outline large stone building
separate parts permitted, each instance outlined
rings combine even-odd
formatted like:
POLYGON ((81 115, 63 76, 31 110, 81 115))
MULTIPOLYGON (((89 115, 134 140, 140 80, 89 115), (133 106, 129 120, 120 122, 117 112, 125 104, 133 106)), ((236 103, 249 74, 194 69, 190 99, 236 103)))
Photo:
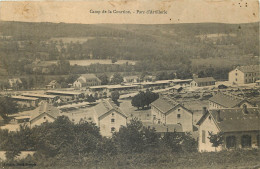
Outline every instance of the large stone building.
POLYGON ((160 96, 159 98, 152 103, 151 104, 151 109, 152 119, 151 119, 153 124, 162 124, 166 125, 173 124, 177 124, 181 125, 182 129, 184 132, 193 131, 193 113, 181 104, 170 98, 166 96, 160 96))
POLYGON ((216 80, 212 77, 207 77, 203 78, 195 78, 191 81, 190 86, 193 87, 199 87, 208 86, 215 85, 216 80))
POLYGON ((232 84, 243 84, 254 83, 258 80, 260 80, 260 69, 259 65, 251 65, 249 66, 239 66, 237 67, 233 70, 229 72, 229 82, 232 84))
POLYGON ((98 78, 93 74, 84 74, 80 76, 73 84, 74 87, 77 88, 88 87, 93 86, 97 86, 101 85, 101 80, 98 78))
POLYGON ((101 135, 107 137, 111 137, 113 133, 113 132, 118 132, 121 126, 126 126, 127 121, 127 117, 125 113, 116 105, 110 99, 108 100, 102 100, 99 104, 94 107, 93 108, 94 117, 93 122, 97 124, 98 127, 100 127, 100 131, 101 135))
POLYGON ((198 148, 200 152, 205 152, 225 150, 239 149, 243 148, 247 149, 254 148, 259 148, 260 144, 260 116, 258 108, 247 108, 246 105, 242 107, 244 108, 218 109, 210 110, 205 113, 198 122, 197 125, 199 125, 199 139, 198 148), (217 147, 213 147, 208 137, 211 132, 214 134, 223 133, 223 144, 217 147))
POLYGON ((241 97, 235 96, 231 94, 219 92, 209 99, 209 109, 214 109, 231 108, 241 108, 244 106, 242 105, 247 105, 248 108, 253 107, 255 107, 254 104, 245 99, 241 97))
POLYGON ((41 102, 39 107, 34 110, 33 109, 32 115, 29 122, 30 126, 31 127, 38 126, 42 124, 43 123, 47 122, 51 122, 55 121, 55 120, 60 114, 60 110, 50 104, 46 102, 41 102))

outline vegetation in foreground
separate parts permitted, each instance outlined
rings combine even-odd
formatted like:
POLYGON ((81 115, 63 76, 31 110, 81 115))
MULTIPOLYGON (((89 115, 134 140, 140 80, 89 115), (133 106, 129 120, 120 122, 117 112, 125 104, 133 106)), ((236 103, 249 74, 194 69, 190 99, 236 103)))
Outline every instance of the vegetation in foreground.
POLYGON ((154 129, 144 127, 140 121, 134 119, 124 127, 120 128, 119 132, 114 133, 113 138, 104 138, 100 135, 99 130, 93 123, 82 121, 78 124, 73 124, 66 116, 62 116, 52 123, 46 123, 40 126, 31 129, 25 126, 21 126, 20 131, 14 132, 9 132, 5 130, 0 130, 0 149, 6 151, 7 161, 0 163, 0 166, 7 168, 21 168, 19 167, 28 168, 34 166, 34 168, 229 168, 241 166, 252 167, 260 165, 259 159, 260 151, 258 150, 229 151, 206 153, 197 153, 197 142, 191 137, 189 133, 176 133, 166 134, 162 139, 157 135, 154 129), (17 160, 15 157, 19 155, 21 151, 35 151, 35 154, 22 160, 17 160))

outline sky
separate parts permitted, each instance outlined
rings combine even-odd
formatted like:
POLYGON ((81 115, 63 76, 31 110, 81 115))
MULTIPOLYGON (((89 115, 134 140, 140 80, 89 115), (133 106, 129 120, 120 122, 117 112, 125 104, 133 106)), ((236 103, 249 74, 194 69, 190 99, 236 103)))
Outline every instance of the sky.
POLYGON ((121 0, 96 0, 74 1, 21 1, 0 1, 0 20, 5 21, 43 22, 53 22, 57 23, 61 22, 70 23, 97 24, 97 23, 136 24, 160 24, 183 23, 217 22, 224 23, 242 23, 255 22, 259 21, 259 4, 258 0, 177 0, 129 0, 125 1, 121 0), (165 13, 163 14, 146 14, 147 10, 159 10, 165 13), (114 11, 121 11, 123 10, 132 12, 129 14, 122 14, 114 13, 114 11), (113 13, 102 13, 103 10, 107 12, 109 10, 113 13), (137 10, 145 12, 141 14, 137 12, 137 10), (101 13, 91 13, 94 11, 100 11, 101 13))

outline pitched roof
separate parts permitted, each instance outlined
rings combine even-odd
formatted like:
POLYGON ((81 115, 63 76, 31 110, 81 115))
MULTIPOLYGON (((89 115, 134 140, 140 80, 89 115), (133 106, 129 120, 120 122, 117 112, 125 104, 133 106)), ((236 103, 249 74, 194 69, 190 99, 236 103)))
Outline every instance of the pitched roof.
POLYGON ((126 76, 123 78, 128 79, 138 79, 138 76, 126 76))
POLYGON ((57 118, 60 114, 59 115, 60 111, 57 108, 46 102, 42 102, 39 107, 38 107, 33 111, 30 121, 31 121, 39 116, 44 113, 46 113, 54 118, 57 118))
POLYGON ((91 74, 83 74, 79 77, 83 77, 85 79, 94 79, 100 81, 100 79, 95 76, 97 75, 91 74))
MULTIPOLYGON (((219 110, 220 114, 221 121, 218 124, 219 127, 221 131, 225 132, 244 131, 251 131, 260 130, 260 122, 259 109, 253 108, 249 108, 247 109, 247 113, 246 115, 243 111, 243 109, 227 109, 219 110)), ((217 110, 212 110, 211 113, 213 117, 213 118, 217 120, 217 114, 218 114, 217 110)))
POLYGON ((169 97, 164 95, 160 95, 160 97, 158 99, 151 103, 151 106, 153 106, 158 109, 163 113, 166 113, 175 108, 178 106, 180 106, 185 109, 191 113, 192 113, 192 112, 179 103, 173 99, 169 97))
POLYGON ((104 115, 109 112, 109 111, 114 110, 119 113, 125 117, 127 117, 125 113, 116 105, 115 105, 111 99, 107 99, 109 100, 103 100, 97 105, 93 107, 94 111, 97 115, 99 119, 104 115))
POLYGON ((145 127, 155 128, 153 129, 157 130, 155 131, 159 133, 174 132, 183 132, 183 129, 181 125, 177 124, 169 124, 165 125, 159 124, 151 124, 147 123, 149 124, 144 124, 145 127))
POLYGON ((235 108, 237 109, 226 109, 214 110, 210 110, 208 113, 204 114, 197 124, 200 125, 204 120, 206 118, 210 115, 212 115, 212 117, 216 123, 217 127, 223 132, 230 132, 249 131, 255 131, 260 130, 260 118, 259 109, 257 108, 247 108, 247 113, 244 113, 243 109, 239 109, 235 108), (220 121, 218 121, 218 114, 220 118, 220 121))
POLYGON ((237 69, 245 73, 254 72, 259 72, 260 70, 260 69, 259 65, 250 65, 248 66, 238 66, 237 69))
POLYGON ((203 78, 194 78, 193 80, 198 83, 206 82, 210 82, 215 81, 213 82, 217 81, 212 77, 207 77, 203 78))
POLYGON ((240 105, 241 102, 246 101, 248 101, 243 98, 239 97, 229 94, 227 94, 220 92, 219 92, 209 99, 209 101, 211 101, 220 105, 221 105, 226 108, 232 108, 240 105))

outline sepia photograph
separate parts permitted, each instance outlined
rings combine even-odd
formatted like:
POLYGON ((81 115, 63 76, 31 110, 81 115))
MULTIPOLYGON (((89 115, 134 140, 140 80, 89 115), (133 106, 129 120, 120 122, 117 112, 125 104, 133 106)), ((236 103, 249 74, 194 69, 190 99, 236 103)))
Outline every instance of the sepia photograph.
POLYGON ((52 0, 0 1, 0 168, 9 169, 170 169, 182 168, 223 169, 229 168, 252 169, 260 169, 260 107, 259 0, 86 0, 77 1, 67 0, 52 0))

